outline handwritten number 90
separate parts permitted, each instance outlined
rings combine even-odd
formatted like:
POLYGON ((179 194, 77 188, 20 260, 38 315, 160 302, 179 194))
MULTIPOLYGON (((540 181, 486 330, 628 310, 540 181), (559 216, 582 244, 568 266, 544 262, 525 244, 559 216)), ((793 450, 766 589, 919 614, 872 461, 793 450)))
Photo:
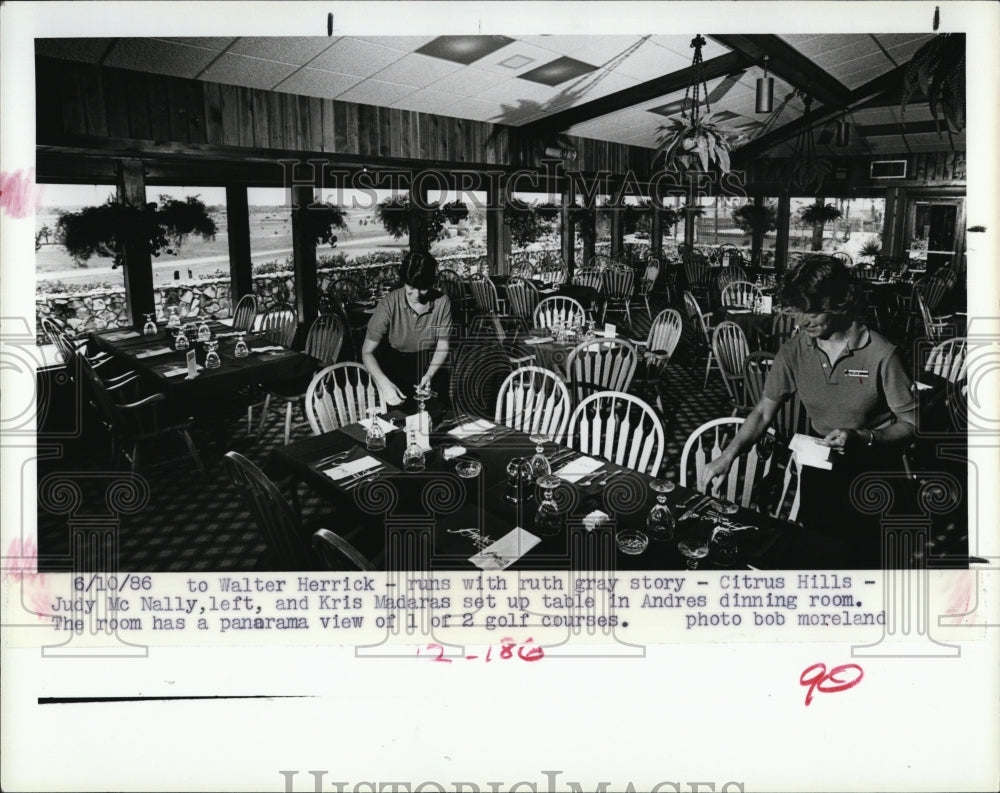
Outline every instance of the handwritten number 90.
POLYGON ((805 705, 809 707, 815 691, 822 693, 833 693, 847 690, 857 685, 863 678, 864 674, 862 668, 856 664, 847 664, 834 667, 828 673, 825 664, 817 663, 804 670, 800 676, 800 685, 809 687, 805 699, 805 705))

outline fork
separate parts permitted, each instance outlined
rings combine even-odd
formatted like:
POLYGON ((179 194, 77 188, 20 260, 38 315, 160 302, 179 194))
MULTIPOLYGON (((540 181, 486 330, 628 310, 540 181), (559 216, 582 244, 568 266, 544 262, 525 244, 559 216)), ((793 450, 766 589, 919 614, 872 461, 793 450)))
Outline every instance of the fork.
POLYGON ((601 486, 605 486, 612 478, 618 475, 623 473, 623 470, 619 469, 612 472, 596 483, 601 486))
POLYGON ((385 465, 372 468, 354 475, 345 483, 341 487, 346 491, 350 491, 362 483, 372 478, 375 478, 387 469, 385 465))
POLYGON ((321 466, 340 461, 347 458, 351 452, 348 449, 322 458, 315 463, 316 466, 321 466))

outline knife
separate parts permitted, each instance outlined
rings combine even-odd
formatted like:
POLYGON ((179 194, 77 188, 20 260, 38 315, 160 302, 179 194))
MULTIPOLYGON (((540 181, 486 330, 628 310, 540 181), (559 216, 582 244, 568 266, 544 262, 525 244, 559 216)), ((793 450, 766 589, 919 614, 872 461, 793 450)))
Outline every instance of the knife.
POLYGON ((690 517, 694 517, 698 515, 698 511, 712 498, 708 496, 702 496, 695 504, 695 505, 686 511, 678 520, 679 521, 686 519, 690 517))

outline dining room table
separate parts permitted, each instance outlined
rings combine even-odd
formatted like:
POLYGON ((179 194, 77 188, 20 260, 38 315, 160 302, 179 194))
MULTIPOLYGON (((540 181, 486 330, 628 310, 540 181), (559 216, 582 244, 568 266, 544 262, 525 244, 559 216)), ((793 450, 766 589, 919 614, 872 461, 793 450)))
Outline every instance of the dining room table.
MULTIPOLYGON (((592 317, 603 308, 604 298, 600 291, 592 287, 580 284, 566 283, 556 285, 547 283, 537 279, 532 279, 532 283, 539 289, 540 299, 555 296, 562 296, 571 298, 579 302, 592 317)), ((491 275, 490 279, 497 288, 498 297, 502 300, 507 300, 506 289, 510 276, 504 275, 491 275)))
POLYGON ((542 447, 556 480, 525 482, 516 474, 537 451, 537 438, 477 416, 448 414, 428 435, 424 469, 408 472, 402 464, 407 434, 396 427, 405 420, 397 410, 378 417, 388 428, 384 448, 367 450, 363 425, 350 425, 277 448, 271 453, 267 469, 272 478, 304 484, 329 506, 327 528, 344 534, 380 570, 448 570, 691 569, 678 543, 691 533, 715 537, 698 569, 826 569, 847 565, 848 549, 836 541, 789 522, 676 485, 555 443, 547 442, 542 447), (648 530, 649 514, 660 498, 676 522, 667 533, 648 530), (554 503, 557 520, 539 510, 540 502, 554 503), (655 481, 669 492, 659 492, 650 485, 655 481))

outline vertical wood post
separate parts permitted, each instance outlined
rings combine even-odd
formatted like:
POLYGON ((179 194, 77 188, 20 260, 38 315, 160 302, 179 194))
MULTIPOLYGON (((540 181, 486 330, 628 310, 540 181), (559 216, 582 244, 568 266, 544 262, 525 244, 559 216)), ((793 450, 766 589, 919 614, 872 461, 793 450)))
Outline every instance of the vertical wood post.
POLYGON ((663 230, 662 215, 659 210, 662 204, 661 200, 658 198, 651 203, 650 231, 651 237, 651 244, 650 257, 659 259, 662 255, 662 240, 663 230))
MULTIPOLYGON (((124 280, 126 299, 126 305, 130 322, 137 328, 144 323, 144 314, 154 312, 155 308, 151 254, 148 239, 139 234, 139 237, 129 240, 122 245, 121 250, 124 262, 124 280)), ((135 207, 143 207, 146 203, 145 178, 144 162, 137 159, 123 159, 118 161, 117 170, 117 199, 119 203, 135 207)))
POLYGON ((777 229, 775 251, 775 264, 777 272, 785 272, 788 257, 789 247, 790 203, 790 194, 784 190, 779 196, 777 215, 777 229))
POLYGON ((233 312, 239 299, 253 291, 248 202, 247 189, 245 185, 226 185, 226 202, 228 249, 230 261, 230 290, 233 312))
POLYGON ((296 307, 300 333, 302 328, 310 326, 318 313, 318 288, 315 238, 310 232, 305 216, 314 200, 314 188, 310 185, 295 184, 291 187, 292 205, 292 233, 294 276, 296 307))
POLYGON ((564 179, 561 194, 561 248, 562 258, 567 267, 570 274, 574 273, 575 265, 575 234, 574 223, 571 212, 575 199, 575 189, 571 179, 564 179))
MULTIPOLYGON (((751 236, 751 262, 753 267, 759 268, 763 262, 763 244, 765 233, 765 228, 763 223, 757 223, 752 227, 751 236)), ((759 217, 766 217, 765 211, 766 203, 765 199, 762 195, 758 194, 753 197, 753 205, 759 217)))
POLYGON ((505 198, 505 177, 497 181, 489 180, 487 195, 486 226, 487 234, 487 263, 490 273, 504 275, 508 273, 508 258, 511 248, 510 228, 504 221, 506 209, 505 198))

